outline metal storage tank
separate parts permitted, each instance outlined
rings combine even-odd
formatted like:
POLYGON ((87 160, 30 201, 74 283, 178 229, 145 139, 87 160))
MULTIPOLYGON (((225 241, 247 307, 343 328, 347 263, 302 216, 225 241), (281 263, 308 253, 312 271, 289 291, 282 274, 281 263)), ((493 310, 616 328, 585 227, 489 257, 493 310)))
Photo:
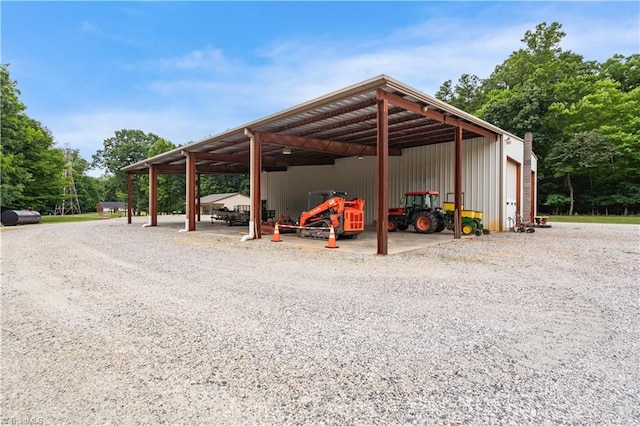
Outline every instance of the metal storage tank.
POLYGON ((2 212, 1 217, 2 224, 6 226, 14 226, 24 224, 34 224, 39 223, 41 219, 41 215, 39 212, 31 210, 6 210, 2 212))

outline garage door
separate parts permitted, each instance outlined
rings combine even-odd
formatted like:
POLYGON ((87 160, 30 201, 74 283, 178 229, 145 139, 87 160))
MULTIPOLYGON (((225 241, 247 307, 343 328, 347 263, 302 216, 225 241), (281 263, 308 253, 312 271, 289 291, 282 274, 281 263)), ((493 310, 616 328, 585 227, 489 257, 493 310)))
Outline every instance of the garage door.
POLYGON ((513 220, 515 219, 515 215, 518 208, 519 178, 519 164, 509 158, 507 162, 506 185, 506 204, 504 228, 507 229, 512 226, 514 226, 513 220))

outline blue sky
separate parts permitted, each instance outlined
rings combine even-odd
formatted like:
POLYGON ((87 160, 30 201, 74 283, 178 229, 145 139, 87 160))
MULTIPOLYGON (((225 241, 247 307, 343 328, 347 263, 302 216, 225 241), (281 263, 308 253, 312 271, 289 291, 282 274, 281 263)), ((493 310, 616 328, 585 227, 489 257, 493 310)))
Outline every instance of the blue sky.
POLYGON ((141 129, 180 144, 196 141, 381 74, 388 75, 433 96, 445 79, 456 81, 464 72, 485 78, 514 51, 522 47, 522 35, 542 22, 559 21, 567 34, 561 46, 590 60, 605 61, 616 53, 626 55, 640 52, 640 5, 636 2, 197 2, 1 2, 1 62, 10 64, 10 74, 17 83, 29 115, 51 130, 58 144, 77 148, 87 161, 103 144, 103 140, 121 129, 141 129))

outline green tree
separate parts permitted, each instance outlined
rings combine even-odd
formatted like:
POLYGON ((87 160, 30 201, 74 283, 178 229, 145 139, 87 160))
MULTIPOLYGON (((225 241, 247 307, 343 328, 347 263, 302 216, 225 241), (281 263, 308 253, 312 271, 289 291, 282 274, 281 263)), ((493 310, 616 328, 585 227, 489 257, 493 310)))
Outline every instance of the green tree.
POLYGON ((212 175, 208 176, 203 176, 201 180, 201 191, 203 195, 226 193, 233 193, 237 192, 248 196, 250 192, 250 181, 248 175, 212 175))
POLYGON ((71 148, 70 153, 73 171, 73 177, 80 208, 82 212, 89 212, 96 211, 97 204, 101 201, 102 187, 100 179, 86 175, 91 168, 91 164, 86 160, 80 156, 79 150, 71 148))
POLYGON ((460 109, 473 114, 477 113, 482 106, 485 100, 485 95, 483 91, 482 80, 475 75, 463 74, 456 85, 452 87, 452 81, 448 80, 441 86, 435 96, 440 99, 460 109))
POLYGON ((534 151, 538 157, 538 198, 545 201, 544 205, 556 209, 566 206, 573 212, 627 212, 640 210, 640 123, 639 112, 640 54, 625 57, 617 54, 602 64, 592 61, 585 61, 581 55, 561 49, 560 44, 565 35, 559 22, 538 24, 534 31, 527 31, 522 40, 524 46, 510 55, 487 79, 478 81, 464 74, 454 88, 450 80, 445 82, 438 93, 439 97, 508 131, 520 135, 532 130, 534 137, 534 151))
MULTIPOLYGON (((548 156, 548 161, 555 177, 566 177, 566 182, 569 192, 569 215, 573 214, 575 202, 576 184, 576 178, 580 179, 582 190, 592 192, 597 188, 600 194, 604 187, 600 185, 601 177, 603 172, 613 166, 616 153, 616 148, 607 137, 595 131, 576 133, 562 143, 555 144, 548 156)), ((595 207, 591 199, 591 208, 595 207)))
MULTIPOLYGON (((175 211, 183 211, 185 207, 186 191, 185 192, 186 178, 182 173, 177 175, 160 175, 158 178, 158 210, 162 213, 171 213, 175 211)), ((161 138, 159 138, 150 148, 147 155, 151 157, 171 150, 177 147, 173 143, 161 138)))
POLYGON ((1 168, 0 173, 1 202, 3 206, 19 209, 24 209, 30 206, 43 213, 53 212, 63 193, 64 182, 62 178, 62 172, 65 165, 63 151, 55 146, 51 133, 37 121, 25 115, 26 106, 20 101, 16 82, 11 79, 7 65, 0 65, 1 105, 0 138, 2 142, 0 149, 1 168))
POLYGON ((572 158, 574 163, 582 172, 587 171, 590 197, 583 204, 594 211, 604 208, 607 212, 611 210, 627 214, 630 209, 637 211, 640 206, 640 142, 640 119, 637 112, 640 108, 640 86, 628 92, 621 91, 622 83, 608 78, 595 82, 590 93, 575 103, 567 106, 562 103, 556 103, 550 108, 563 128, 561 140, 551 152, 549 158, 551 167, 558 167, 557 158, 572 158))
POLYGON ((600 76, 603 78, 608 78, 620 82, 620 91, 629 92, 639 87, 640 87, 640 54, 635 54, 625 57, 622 55, 616 54, 601 66, 600 76))
POLYGON ((588 93, 592 84, 597 78, 597 63, 585 62, 582 56, 560 48, 559 43, 566 35, 561 29, 562 25, 556 21, 549 25, 542 23, 536 26, 536 31, 527 31, 522 41, 527 47, 515 52, 505 61, 495 69, 492 74, 483 84, 487 97, 479 115, 486 120, 516 134, 523 135, 528 131, 534 132, 534 152, 544 159, 562 129, 554 124, 549 115, 549 107, 556 102, 562 102, 568 105, 576 102, 588 93))
MULTIPOLYGON (((119 201, 124 201, 119 194, 126 194, 126 175, 121 169, 126 166, 148 158, 149 149, 161 138, 151 133, 147 134, 139 130, 124 129, 115 132, 115 136, 104 140, 103 149, 97 151, 93 158, 92 166, 104 169, 114 176, 113 188, 105 188, 118 197, 119 201)), ((133 197, 133 203, 137 216, 147 207, 148 176, 132 175, 133 197)))

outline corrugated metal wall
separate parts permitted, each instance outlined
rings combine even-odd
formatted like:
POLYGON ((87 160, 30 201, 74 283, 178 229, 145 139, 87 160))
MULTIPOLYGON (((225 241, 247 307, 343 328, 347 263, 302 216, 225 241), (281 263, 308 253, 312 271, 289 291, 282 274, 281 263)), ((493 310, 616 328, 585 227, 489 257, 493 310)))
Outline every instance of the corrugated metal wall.
MULTIPOLYGON (((365 220, 367 225, 373 224, 375 219, 376 169, 376 157, 367 157, 359 161, 355 156, 337 161, 335 165, 325 166, 291 167, 285 172, 264 173, 262 195, 267 201, 268 209, 276 209, 276 215, 290 215, 295 221, 301 212, 307 209, 307 193, 314 190, 331 189, 348 191, 349 198, 361 198, 365 200, 365 220)), ((426 190, 439 190, 443 202, 448 194, 454 191, 454 144, 451 142, 403 150, 403 156, 389 158, 389 203, 391 207, 398 206, 401 198, 406 191, 426 190)), ((463 183, 464 201, 466 209, 483 211, 485 226, 494 231, 499 230, 500 212, 500 148, 498 143, 487 138, 477 138, 463 141, 463 183)))

